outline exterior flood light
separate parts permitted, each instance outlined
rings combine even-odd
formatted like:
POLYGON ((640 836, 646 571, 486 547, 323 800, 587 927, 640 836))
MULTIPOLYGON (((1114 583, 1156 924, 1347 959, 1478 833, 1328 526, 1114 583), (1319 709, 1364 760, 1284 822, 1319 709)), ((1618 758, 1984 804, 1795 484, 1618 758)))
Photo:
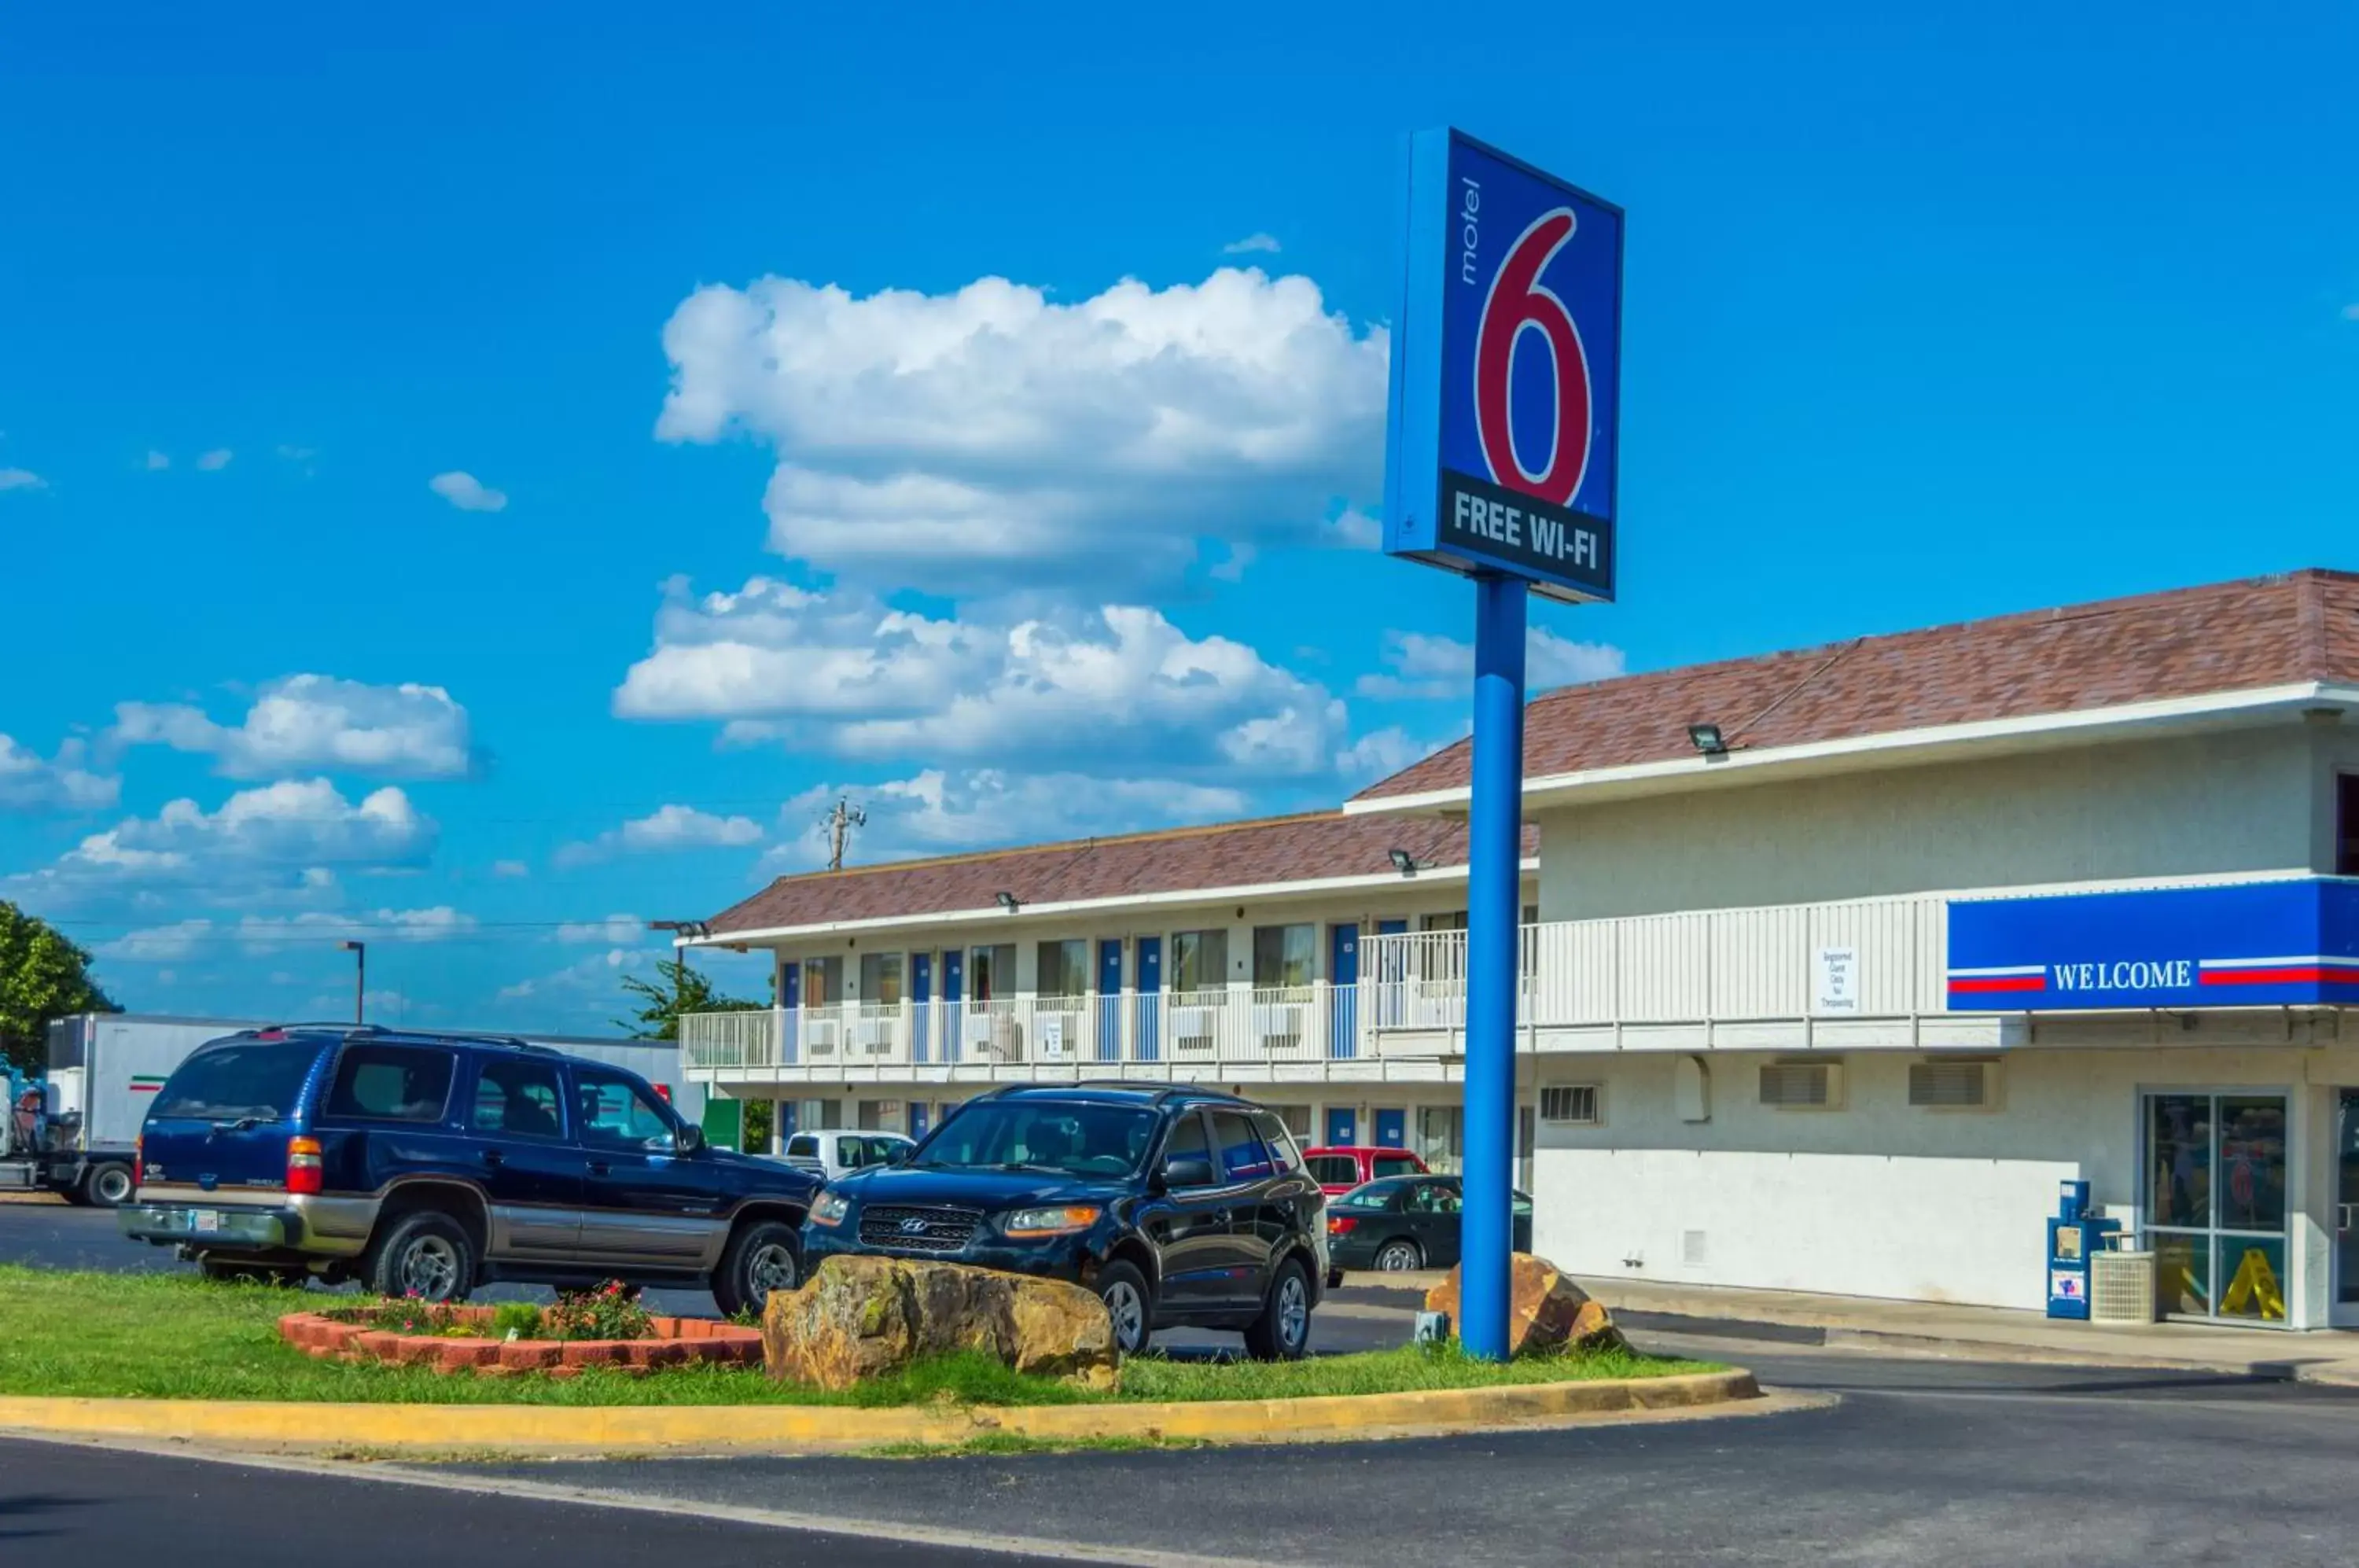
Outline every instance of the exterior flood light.
POLYGON ((1724 757, 1729 750, 1720 725, 1710 723, 1699 723, 1687 725, 1688 737, 1698 752, 1707 757, 1724 757))
POLYGON ((1402 848, 1395 847, 1389 850, 1389 857, 1394 867, 1404 877, 1413 876, 1418 868, 1418 864, 1410 853, 1402 848))
POLYGON ((1019 900, 1011 891, 1002 890, 996 894, 996 901, 1003 909, 1012 914, 1019 908, 1019 900))

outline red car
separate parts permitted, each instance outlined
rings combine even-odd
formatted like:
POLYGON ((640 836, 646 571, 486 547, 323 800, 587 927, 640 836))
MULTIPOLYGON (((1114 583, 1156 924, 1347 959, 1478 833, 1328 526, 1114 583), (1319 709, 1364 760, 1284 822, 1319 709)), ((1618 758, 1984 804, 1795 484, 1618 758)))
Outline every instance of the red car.
POLYGON ((1310 1149, 1304 1152, 1308 1171, 1328 1195, 1341 1194, 1378 1178, 1427 1173, 1427 1168, 1419 1157, 1403 1149, 1360 1146, 1333 1146, 1310 1149))

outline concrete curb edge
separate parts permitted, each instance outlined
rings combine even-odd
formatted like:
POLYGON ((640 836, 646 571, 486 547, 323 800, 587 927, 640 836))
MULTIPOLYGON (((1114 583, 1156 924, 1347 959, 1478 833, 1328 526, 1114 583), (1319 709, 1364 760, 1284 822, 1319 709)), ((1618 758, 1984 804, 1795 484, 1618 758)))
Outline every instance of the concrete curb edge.
POLYGON ((25 1434, 229 1444, 280 1450, 575 1453, 863 1448, 889 1444, 956 1445, 990 1434, 1055 1442, 1130 1438, 1245 1443, 1376 1436, 1408 1431, 1447 1432, 1585 1415, 1696 1409, 1760 1397, 1751 1372, 1733 1370, 1654 1378, 1558 1382, 1494 1388, 1262 1400, 935 1409, 863 1409, 834 1406, 603 1406, 355 1403, 0 1397, 0 1430, 25 1434))

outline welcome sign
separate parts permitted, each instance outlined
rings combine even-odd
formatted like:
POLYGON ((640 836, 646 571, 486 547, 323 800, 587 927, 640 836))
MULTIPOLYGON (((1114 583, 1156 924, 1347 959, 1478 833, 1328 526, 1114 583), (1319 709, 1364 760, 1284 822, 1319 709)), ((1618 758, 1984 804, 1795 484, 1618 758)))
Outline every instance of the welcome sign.
POLYGON ((1951 902, 1949 911, 1948 1002, 1951 1010, 2047 1011, 2359 1004, 2359 883, 2303 877, 2281 881, 1951 902))

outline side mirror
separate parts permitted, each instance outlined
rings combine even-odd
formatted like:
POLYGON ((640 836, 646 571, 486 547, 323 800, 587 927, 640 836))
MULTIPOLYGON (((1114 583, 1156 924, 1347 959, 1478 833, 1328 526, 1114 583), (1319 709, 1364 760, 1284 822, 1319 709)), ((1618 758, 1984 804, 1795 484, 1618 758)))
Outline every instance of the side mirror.
POLYGON ((1212 1164, 1207 1158, 1194 1156, 1175 1156, 1165 1160, 1161 1173, 1163 1185, 1168 1189, 1182 1189, 1210 1186, 1214 1181, 1212 1164))
POLYGON ((677 1133, 676 1145, 679 1152, 683 1155, 693 1155, 704 1150, 707 1140, 701 1127, 691 1124, 682 1126, 677 1133))

